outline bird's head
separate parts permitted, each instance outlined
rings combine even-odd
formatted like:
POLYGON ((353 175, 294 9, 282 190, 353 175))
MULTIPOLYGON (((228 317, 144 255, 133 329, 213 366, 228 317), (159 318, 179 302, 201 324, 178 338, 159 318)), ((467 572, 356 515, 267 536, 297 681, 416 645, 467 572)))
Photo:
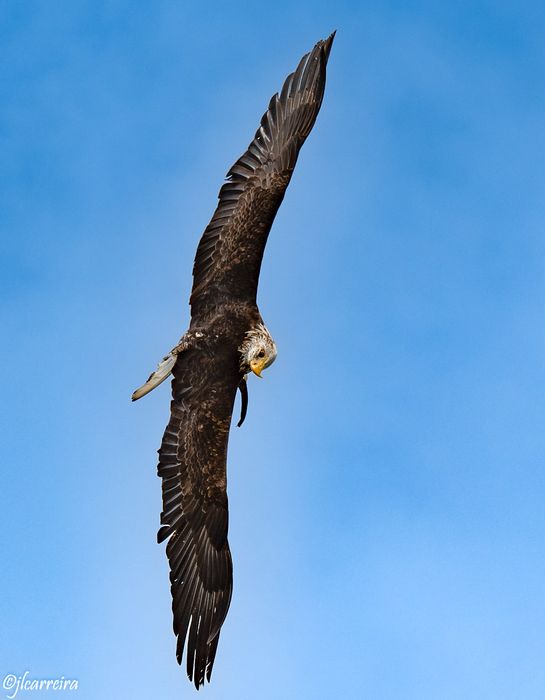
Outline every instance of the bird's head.
POLYGON ((263 370, 269 367, 275 361, 277 354, 277 350, 276 345, 270 334, 264 325, 260 324, 255 328, 246 333, 244 340, 239 349, 240 353, 240 369, 245 375, 251 371, 255 374, 260 377, 263 370))

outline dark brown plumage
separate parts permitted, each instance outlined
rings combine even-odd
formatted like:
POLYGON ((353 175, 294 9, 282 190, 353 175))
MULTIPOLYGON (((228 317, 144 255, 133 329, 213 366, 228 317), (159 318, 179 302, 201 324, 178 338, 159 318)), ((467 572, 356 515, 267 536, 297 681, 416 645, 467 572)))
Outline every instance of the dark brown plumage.
POLYGON ((227 181, 220 190, 218 206, 198 245, 193 271, 194 281, 191 297, 191 321, 189 330, 133 399, 141 397, 173 372, 171 414, 159 452, 158 474, 162 478, 163 506, 158 542, 167 540, 175 633, 177 637, 177 659, 181 663, 185 646, 187 673, 197 688, 210 678, 220 631, 230 604, 232 589, 232 560, 227 540, 228 516, 226 485, 226 462, 229 431, 237 387, 246 400, 246 376, 251 369, 258 374, 276 357, 276 347, 263 324, 256 302, 259 272, 268 235, 294 169, 300 149, 315 122, 324 94, 326 66, 334 35, 318 43, 287 78, 280 94, 274 95, 250 146, 227 173, 227 181))

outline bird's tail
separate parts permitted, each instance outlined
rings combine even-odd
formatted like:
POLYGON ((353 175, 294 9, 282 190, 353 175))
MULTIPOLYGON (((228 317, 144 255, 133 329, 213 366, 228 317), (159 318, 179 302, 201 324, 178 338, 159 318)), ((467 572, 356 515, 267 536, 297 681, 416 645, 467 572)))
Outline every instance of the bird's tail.
POLYGON ((156 369, 149 377, 147 381, 132 394, 132 401, 135 401, 147 394, 168 378, 171 373, 176 361, 177 355, 174 351, 165 356, 156 369))

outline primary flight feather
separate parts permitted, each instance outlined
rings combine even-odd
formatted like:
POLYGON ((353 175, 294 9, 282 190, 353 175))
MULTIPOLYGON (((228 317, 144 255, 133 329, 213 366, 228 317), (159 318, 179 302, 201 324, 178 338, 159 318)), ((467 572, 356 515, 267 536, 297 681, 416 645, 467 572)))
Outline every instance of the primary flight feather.
POLYGON ((211 674, 221 628, 228 610, 232 591, 232 563, 228 540, 228 506, 226 488, 226 462, 229 431, 237 387, 242 396, 241 426, 247 410, 247 375, 252 372, 259 376, 276 358, 277 348, 261 317, 256 302, 259 273, 267 237, 292 175, 301 146, 312 129, 323 99, 327 62, 334 36, 317 43, 287 78, 280 93, 275 94, 248 149, 228 171, 227 180, 220 190, 218 206, 200 241, 194 262, 190 328, 142 387, 133 393, 132 400, 141 398, 172 374, 171 414, 159 452, 158 474, 162 479, 163 505, 158 541, 168 540, 166 549, 169 562, 174 630, 177 637, 177 659, 180 664, 185 647, 187 674, 198 689, 211 674))

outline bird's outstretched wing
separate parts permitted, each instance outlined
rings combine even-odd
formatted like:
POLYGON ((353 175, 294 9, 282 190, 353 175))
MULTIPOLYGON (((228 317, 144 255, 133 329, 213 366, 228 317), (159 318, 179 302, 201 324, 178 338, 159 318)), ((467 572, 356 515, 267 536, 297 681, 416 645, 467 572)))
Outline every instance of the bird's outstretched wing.
POLYGON ((227 445, 233 405, 239 381, 236 353, 213 354, 206 350, 190 348, 178 356, 173 371, 171 415, 159 452, 158 474, 162 478, 163 506, 158 542, 168 539, 167 552, 170 569, 174 631, 177 636, 177 659, 180 664, 186 643, 187 674, 197 688, 210 678, 221 626, 227 613, 232 593, 232 569, 231 556, 227 540, 228 518, 226 486, 226 467, 227 445))
POLYGON ((199 243, 193 270, 194 282, 190 301, 193 320, 224 299, 238 299, 255 303, 262 257, 269 232, 290 180, 301 147, 313 127, 320 108, 324 92, 327 62, 334 37, 333 33, 328 39, 318 42, 311 52, 303 57, 294 73, 288 76, 280 93, 273 96, 253 140, 246 151, 229 170, 226 183, 220 189, 218 206, 199 243))

